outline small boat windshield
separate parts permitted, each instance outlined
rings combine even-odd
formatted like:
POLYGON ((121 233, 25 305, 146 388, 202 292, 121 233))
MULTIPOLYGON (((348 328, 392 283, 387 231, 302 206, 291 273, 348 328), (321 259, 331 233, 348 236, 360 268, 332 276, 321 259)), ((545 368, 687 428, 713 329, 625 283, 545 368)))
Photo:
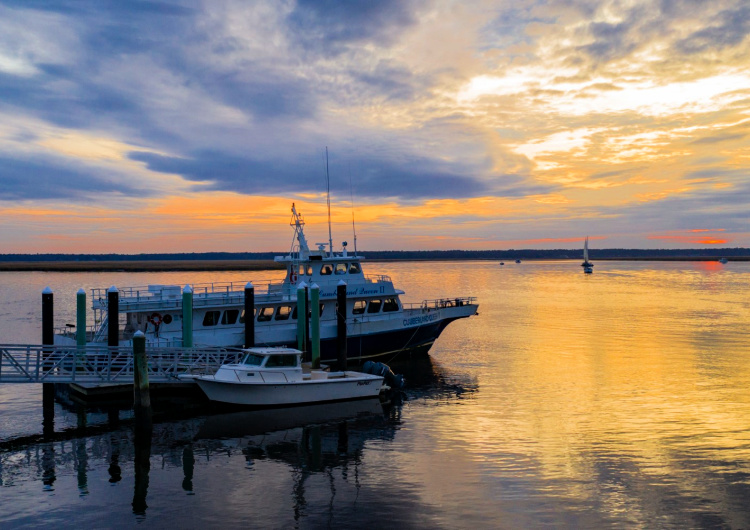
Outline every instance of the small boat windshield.
POLYGON ((267 362, 265 366, 269 368, 286 367, 298 367, 298 355, 270 355, 267 362))
POLYGON ((247 353, 243 360, 243 364, 247 365, 256 366, 260 366, 264 358, 264 356, 252 353, 247 353))

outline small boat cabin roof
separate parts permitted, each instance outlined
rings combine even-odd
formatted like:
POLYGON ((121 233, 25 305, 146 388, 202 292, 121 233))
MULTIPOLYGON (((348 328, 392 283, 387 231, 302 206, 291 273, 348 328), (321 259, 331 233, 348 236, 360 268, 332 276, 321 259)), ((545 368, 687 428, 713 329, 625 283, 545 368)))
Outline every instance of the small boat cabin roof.
POLYGON ((243 349, 243 353, 253 353, 257 355, 261 355, 265 356, 272 355, 300 355, 302 352, 298 349, 282 347, 255 347, 251 348, 243 349))

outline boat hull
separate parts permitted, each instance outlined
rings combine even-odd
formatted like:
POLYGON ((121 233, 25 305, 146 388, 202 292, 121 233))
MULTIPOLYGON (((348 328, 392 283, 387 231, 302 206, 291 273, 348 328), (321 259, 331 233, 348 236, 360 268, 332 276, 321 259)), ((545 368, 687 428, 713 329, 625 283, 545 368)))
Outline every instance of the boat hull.
POLYGON ((268 384, 252 384, 215 380, 210 376, 195 377, 195 381, 210 400, 230 404, 252 406, 282 406, 370 398, 377 396, 381 390, 383 379, 382 377, 354 372, 346 372, 346 377, 335 379, 308 380, 300 382, 295 382, 268 384))

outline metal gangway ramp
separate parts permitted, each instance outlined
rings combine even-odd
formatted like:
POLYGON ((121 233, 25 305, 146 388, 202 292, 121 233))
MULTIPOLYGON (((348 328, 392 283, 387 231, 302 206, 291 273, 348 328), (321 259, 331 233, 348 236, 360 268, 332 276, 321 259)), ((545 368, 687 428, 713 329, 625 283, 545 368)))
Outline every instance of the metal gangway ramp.
MULTIPOLYGON (((135 367, 132 347, 123 346, 113 347, 88 345, 84 347, 40 345, 0 345, 0 383, 110 383, 133 384, 135 367)), ((213 373, 223 364, 237 362, 241 355, 240 349, 222 348, 146 348, 149 383, 180 383, 179 375, 190 373, 213 373)))

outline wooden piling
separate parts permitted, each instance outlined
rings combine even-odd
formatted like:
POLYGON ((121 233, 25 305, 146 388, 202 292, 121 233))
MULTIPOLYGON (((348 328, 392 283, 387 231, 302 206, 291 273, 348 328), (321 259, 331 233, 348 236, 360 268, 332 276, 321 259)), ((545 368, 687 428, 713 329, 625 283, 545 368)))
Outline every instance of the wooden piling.
POLYGON ((193 291, 190 285, 186 285, 183 290, 182 307, 182 333, 183 347, 188 348, 193 348, 193 291))
MULTIPOLYGON (((308 312, 307 307, 306 284, 303 280, 297 287, 297 346, 300 351, 305 352, 307 349, 307 316, 308 312)), ((305 357, 304 352, 302 357, 305 357)))
MULTIPOLYGON (((42 345, 50 348, 44 348, 43 354, 45 372, 49 367, 46 359, 52 352, 54 341, 54 307, 53 292, 49 286, 42 291, 42 345)), ((54 434, 54 404, 55 392, 53 383, 42 383, 43 411, 43 436, 50 437, 54 434)))
POLYGON ((346 293, 347 285, 342 279, 337 286, 337 357, 339 370, 346 370, 347 364, 347 332, 346 327, 347 305, 347 297, 346 293))
POLYGON ((244 303, 245 317, 244 321, 245 341, 245 347, 250 348, 255 346, 255 309, 254 288, 253 283, 249 282, 246 285, 244 293, 244 303))
POLYGON ((76 298, 77 303, 76 312, 76 341, 78 347, 85 347, 87 342, 86 331, 86 291, 82 288, 77 291, 76 298))
POLYGON ((108 289, 107 296, 108 301, 107 305, 108 323, 108 346, 115 347, 119 345, 119 290, 113 285, 108 289))
POLYGON ((146 355, 146 341, 145 336, 142 331, 137 331, 133 337, 134 380, 134 409, 150 410, 151 406, 150 397, 148 373, 148 361, 146 355))

